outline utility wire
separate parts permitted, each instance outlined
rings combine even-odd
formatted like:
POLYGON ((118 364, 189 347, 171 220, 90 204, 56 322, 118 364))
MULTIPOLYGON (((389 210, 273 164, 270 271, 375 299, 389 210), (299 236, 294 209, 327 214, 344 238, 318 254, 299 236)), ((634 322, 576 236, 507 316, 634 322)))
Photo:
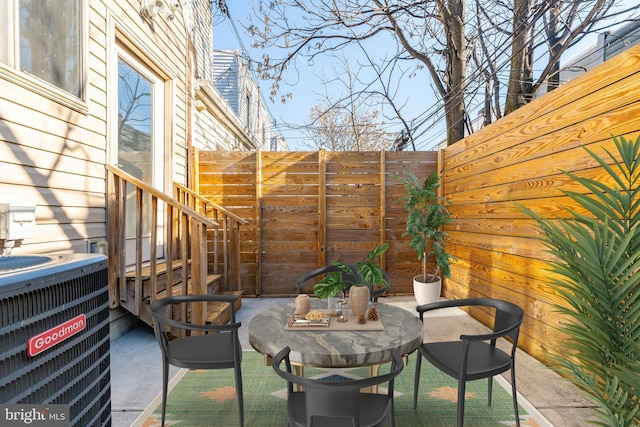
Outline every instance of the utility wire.
MULTIPOLYGON (((435 128, 442 125, 439 122, 446 116, 446 112, 442 104, 442 100, 438 100, 412 120, 414 130, 424 128, 413 136, 416 143, 416 149, 424 147, 434 147, 445 138, 442 135, 446 134, 446 129, 438 131, 435 128), (438 132, 422 142, 423 141, 417 141, 430 132, 438 132), (432 123, 423 128, 428 122, 432 123)), ((511 45, 507 42, 494 58, 503 58, 497 68, 499 73, 507 74, 510 61, 511 52, 508 51, 511 45)), ((227 19, 227 23, 231 26, 238 42, 242 48, 242 55, 249 65, 249 68, 255 77, 255 71, 252 65, 255 61, 251 59, 244 45, 233 20, 227 19)), ((310 128, 305 124, 295 124, 287 122, 275 123, 275 128, 281 132, 297 131, 310 128)), ((472 74, 468 76, 465 83, 473 80, 479 78, 487 64, 487 60, 483 63, 479 64, 474 70, 472 74)), ((479 92, 477 96, 467 100, 470 105, 468 109, 473 105, 481 105, 483 97, 479 92)), ((385 122, 384 128, 391 128, 402 123, 398 120, 385 122)), ((532 38, 540 40, 544 32, 540 25, 532 38)), ((547 51, 543 49, 543 53, 539 53, 534 63, 546 55, 547 51)), ((261 93, 264 102, 264 96, 261 91, 261 93)), ((305 137, 294 137, 301 139, 305 137)), ((506 96, 499 94, 500 97, 506 96)), ((505 78, 500 80, 504 82, 505 78)), ((273 116, 269 110, 271 117, 273 116)))
MULTIPOLYGON (((511 56, 508 54, 506 49, 510 47, 510 45, 506 45, 502 52, 498 57, 504 56, 504 59, 498 68, 499 72, 501 71, 506 74, 509 71, 507 67, 510 61, 511 56)), ((482 66, 476 68, 475 72, 467 77, 467 81, 473 81, 474 79, 479 77, 479 73, 482 73, 482 66)), ((415 137, 416 139, 433 129, 438 124, 435 122, 428 126, 419 134, 415 137)), ((537 31, 534 35, 534 40, 540 40, 543 35, 543 29, 540 25, 537 31)), ((542 49, 542 52, 538 54, 538 57, 534 59, 534 63, 536 63, 545 56, 547 55, 547 51, 542 49)), ((426 121, 431 119, 436 116, 432 114, 424 120, 422 122, 418 127, 422 126, 426 121)), ((442 108, 441 114, 436 117, 440 120, 444 115, 444 105, 442 108)), ((599 51, 607 47, 606 46, 599 49, 599 51)), ((436 145, 439 143, 434 141, 433 144, 436 145)), ((472 103, 473 99, 467 101, 472 103)), ((485 63, 479 65, 486 65, 486 61, 485 63)), ((416 144, 416 148, 418 148, 418 144, 416 144)), ((502 98, 505 95, 501 95, 502 98)))

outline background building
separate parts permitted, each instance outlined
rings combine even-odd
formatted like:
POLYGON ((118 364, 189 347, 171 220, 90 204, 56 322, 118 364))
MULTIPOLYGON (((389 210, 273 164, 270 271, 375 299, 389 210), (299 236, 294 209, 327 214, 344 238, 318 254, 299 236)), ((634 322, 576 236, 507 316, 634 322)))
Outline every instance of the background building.
POLYGON ((257 148, 264 150, 273 150, 271 142, 271 125, 272 119, 261 94, 260 88, 242 59, 239 50, 216 50, 213 55, 212 62, 212 83, 220 94, 227 102, 238 118, 257 148))

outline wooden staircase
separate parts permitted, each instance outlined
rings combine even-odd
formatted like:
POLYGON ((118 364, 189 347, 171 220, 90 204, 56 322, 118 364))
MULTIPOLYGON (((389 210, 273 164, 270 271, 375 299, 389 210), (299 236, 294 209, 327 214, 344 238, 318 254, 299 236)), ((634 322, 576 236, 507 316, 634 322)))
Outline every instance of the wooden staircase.
MULTIPOLYGON (((245 221, 178 184, 175 188, 177 198, 173 198, 149 186, 115 167, 107 165, 108 190, 109 270, 110 304, 112 308, 123 307, 149 325, 153 324, 150 309, 151 302, 169 295, 212 294, 232 294, 240 296, 239 228, 245 221), (127 262, 126 249, 126 239, 131 237, 125 236, 126 218, 131 218, 131 211, 128 216, 126 198, 131 196, 133 186, 135 190, 135 263, 127 262), (157 255, 157 247, 163 247, 165 258, 160 259, 157 255), (142 224, 148 224, 151 232, 144 234, 142 224), (148 260, 143 261, 141 253, 149 252, 148 260)), ((225 324, 230 318, 228 303, 211 303, 198 319, 188 319, 200 323, 225 324)), ((238 298, 235 309, 240 309, 242 299, 238 298)))
MULTIPOLYGON (((182 275, 182 263, 178 261, 172 268, 173 284, 171 292, 167 292, 168 275, 166 262, 158 263, 156 272, 157 284, 157 292, 154 298, 152 298, 151 291, 151 275, 149 266, 144 266, 141 273, 142 285, 142 297, 144 304, 141 309, 139 317, 147 324, 152 325, 152 319, 149 308, 151 301, 163 298, 169 294, 174 295, 192 294, 191 281, 187 279, 187 286, 186 293, 183 288, 182 275)), ((212 303, 208 305, 207 323, 214 324, 225 324, 230 318, 228 304, 224 303, 212 303)), ((232 294, 241 296, 241 291, 224 291, 220 289, 222 275, 218 274, 208 274, 206 280, 207 290, 207 294, 232 294)), ((131 302, 135 300, 135 270, 126 274, 126 283, 127 297, 121 306, 132 312, 133 308, 131 302)), ((241 307, 241 300, 239 299, 234 308, 237 310, 241 307)))

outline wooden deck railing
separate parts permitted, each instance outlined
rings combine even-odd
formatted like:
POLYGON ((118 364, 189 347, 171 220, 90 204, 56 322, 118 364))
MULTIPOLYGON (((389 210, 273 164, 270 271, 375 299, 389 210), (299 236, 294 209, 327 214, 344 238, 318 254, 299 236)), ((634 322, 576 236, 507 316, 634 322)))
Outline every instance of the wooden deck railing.
MULTIPOLYGON (((106 165, 107 173, 108 213, 109 290, 111 307, 124 306, 139 317, 145 303, 143 296, 142 270, 148 268, 150 285, 150 301, 153 302, 159 291, 157 282, 158 264, 166 262, 166 295, 187 294, 207 294, 207 230, 218 229, 217 223, 171 197, 113 166, 106 165), (135 191, 134 197, 135 213, 135 235, 131 237, 135 240, 135 261, 131 265, 131 255, 127 263, 127 245, 126 224, 127 213, 128 183, 135 191), (128 270, 135 272, 135 283, 132 302, 126 286, 128 270), (180 292, 175 294, 173 271, 176 264, 181 264, 180 292), (157 247, 164 247, 164 256, 158 256, 157 247), (143 260, 143 253, 148 251, 148 260, 143 260), (142 227, 146 222, 149 226, 146 233, 142 227)), ((207 314, 206 308, 193 306, 191 317, 195 321, 205 322, 207 314)), ((185 312, 182 318, 186 318, 185 312)))
POLYGON ((247 221, 186 187, 178 183, 174 183, 174 196, 178 201, 220 225, 219 227, 208 232, 214 234, 213 238, 210 238, 208 247, 209 263, 214 268, 213 272, 217 274, 222 263, 223 284, 228 291, 232 282, 235 290, 241 290, 240 251, 240 226, 248 224, 247 221), (222 244, 222 261, 219 245, 220 240, 222 244))

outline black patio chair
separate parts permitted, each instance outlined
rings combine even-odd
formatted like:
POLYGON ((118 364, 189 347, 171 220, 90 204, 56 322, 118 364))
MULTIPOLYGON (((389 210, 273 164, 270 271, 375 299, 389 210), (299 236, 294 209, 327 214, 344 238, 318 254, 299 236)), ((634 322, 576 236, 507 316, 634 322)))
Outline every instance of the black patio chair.
POLYGON ((394 379, 402 370, 404 366, 402 358, 396 351, 392 352, 392 359, 389 373, 367 378, 348 380, 341 379, 336 381, 302 377, 292 373, 289 355, 290 347, 286 347, 275 355, 272 362, 272 367, 276 373, 287 381, 288 392, 287 401, 287 427, 369 427, 378 426, 387 421, 391 427, 395 426, 393 409, 394 379), (386 393, 373 393, 362 391, 363 388, 376 386, 388 382, 388 388, 386 393), (294 383, 304 387, 304 391, 294 391, 294 383), (282 370, 281 364, 284 359, 286 370, 282 370))
POLYGON ((435 367, 458 380, 457 426, 462 427, 464 420, 465 386, 467 381, 488 378, 488 405, 491 406, 492 384, 493 376, 511 370, 511 383, 516 424, 520 425, 516 390, 515 367, 515 357, 520 327, 523 321, 524 313, 523 309, 512 303, 500 300, 483 298, 473 298, 438 302, 422 305, 417 307, 420 318, 424 323, 423 316, 425 312, 448 307, 479 306, 489 307, 495 309, 493 332, 488 334, 474 335, 461 335, 459 341, 425 343, 418 349, 414 388, 414 409, 417 408, 417 401, 422 357, 426 358, 435 367), (496 347, 496 341, 500 338, 507 338, 511 339, 511 349, 508 354, 496 347))
POLYGON ((189 295, 168 297, 157 300, 151 304, 151 311, 154 321, 154 331, 162 352, 163 366, 162 425, 164 427, 167 397, 169 364, 182 368, 197 369, 220 369, 233 368, 240 416, 240 425, 244 427, 243 396, 241 370, 241 359, 242 351, 238 333, 241 323, 236 322, 234 304, 238 297, 230 295, 189 295), (202 325, 171 319, 167 311, 175 313, 187 313, 191 311, 190 305, 203 302, 228 302, 230 311, 230 322, 224 325, 202 325))
MULTIPOLYGON (((299 278, 296 283, 297 291, 299 295, 305 282, 315 277, 329 273, 336 272, 340 272, 344 280, 351 283, 364 284, 369 288, 370 300, 377 303, 379 297, 385 293, 390 287, 390 278, 387 272, 381 271, 386 283, 384 286, 377 286, 374 288, 371 283, 364 283, 362 278, 357 273, 354 275, 349 275, 343 271, 338 266, 332 265, 327 265, 307 273, 299 278)), ((347 264, 355 273, 356 270, 356 264, 347 264)))

